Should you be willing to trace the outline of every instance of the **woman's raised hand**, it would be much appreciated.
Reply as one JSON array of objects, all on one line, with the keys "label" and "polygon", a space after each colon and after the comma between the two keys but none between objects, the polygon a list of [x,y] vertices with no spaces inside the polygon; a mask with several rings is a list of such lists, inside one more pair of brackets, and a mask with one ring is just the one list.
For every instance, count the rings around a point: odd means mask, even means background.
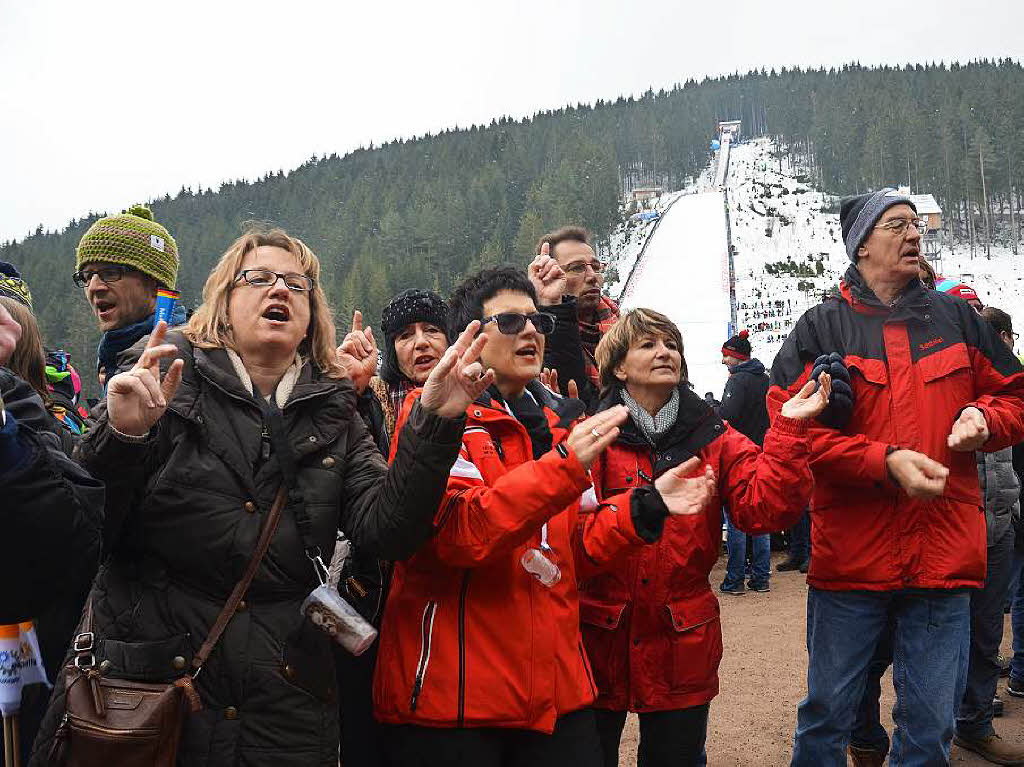
[{"label": "woman's raised hand", "polygon": [[456,418],[462,415],[466,409],[494,380],[494,370],[485,370],[479,360],[480,354],[488,340],[486,335],[477,335],[481,325],[477,319],[469,324],[431,372],[424,385],[420,401],[423,407],[445,418]]},{"label": "woman's raised hand", "polygon": [[336,356],[338,361],[346,370],[357,392],[361,394],[366,389],[370,380],[377,371],[378,357],[378,347],[370,327],[363,328],[362,314],[359,310],[355,310],[353,316],[352,329],[345,337],[342,343],[336,350]]},{"label": "woman's raised hand", "polygon": [[808,380],[798,393],[784,403],[781,409],[781,415],[791,419],[800,420],[815,418],[825,410],[832,390],[831,377],[828,373],[822,373],[819,377],[817,383],[820,384],[815,392],[816,381]]},{"label": "woman's raised hand", "polygon": [[676,467],[662,474],[654,483],[671,515],[693,515],[701,513],[715,494],[717,487],[717,479],[711,467],[707,464],[703,473],[690,477],[686,476],[699,468],[701,462],[698,457],[693,457]]},{"label": "woman's raised hand", "polygon": [[572,449],[583,468],[588,470],[600,454],[615,441],[620,432],[619,426],[628,418],[628,409],[622,405],[617,405],[582,421],[573,428],[566,440],[566,445]]},{"label": "woman's raised hand", "polygon": [[109,380],[107,390],[107,412],[110,425],[117,431],[130,436],[144,436],[164,414],[167,404],[173,397],[181,381],[184,361],[179,358],[174,360],[161,381],[160,360],[173,357],[178,353],[174,344],[163,343],[167,330],[167,322],[160,321],[150,336],[144,351],[134,367],[127,371],[114,376]]}]

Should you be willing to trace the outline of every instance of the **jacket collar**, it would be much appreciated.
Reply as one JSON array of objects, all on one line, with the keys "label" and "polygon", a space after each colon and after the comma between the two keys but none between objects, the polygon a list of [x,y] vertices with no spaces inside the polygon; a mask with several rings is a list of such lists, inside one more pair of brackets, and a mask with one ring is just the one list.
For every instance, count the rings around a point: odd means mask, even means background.
[{"label": "jacket collar", "polygon": [[912,279],[898,296],[891,306],[884,304],[867,285],[856,265],[850,265],[840,283],[840,298],[848,303],[858,313],[869,315],[887,315],[890,320],[899,321],[913,318],[924,321],[931,307],[930,292],[919,279]]},{"label": "jacket collar", "polygon": [[732,375],[738,373],[746,373],[756,375],[761,375],[765,373],[766,369],[762,362],[758,358],[753,358],[729,368],[729,374]]},{"label": "jacket collar", "polygon": [[[679,409],[676,423],[656,441],[658,447],[674,445],[691,441],[694,436],[700,444],[691,452],[696,455],[696,449],[709,441],[698,436],[709,430],[715,437],[723,431],[725,427],[715,430],[714,426],[722,424],[721,420],[710,406],[689,387],[688,383],[682,382],[677,387],[680,393]],[[630,416],[622,426],[616,442],[635,447],[649,447],[650,443]],[[597,412],[601,412],[621,403],[620,386],[616,386],[599,401]]]},{"label": "jacket collar", "polygon": [[[552,427],[567,428],[577,419],[584,414],[584,405],[580,400],[555,395],[536,378],[527,385],[526,390],[531,394],[547,415],[549,423]],[[489,390],[485,390],[475,401],[474,404],[492,409],[512,418],[503,401],[494,397]]]},{"label": "jacket collar", "polygon": [[[169,407],[183,417],[192,419],[196,413],[200,389],[199,378],[203,379],[237,401],[251,404],[257,410],[260,406],[239,379],[224,348],[206,349],[193,346],[180,331],[172,331],[165,340],[178,346],[179,355],[185,360],[182,382]],[[347,380],[326,378],[317,373],[308,359],[303,365],[284,409],[304,400],[336,393],[342,394],[345,406],[349,408],[355,408],[355,391]]]}]

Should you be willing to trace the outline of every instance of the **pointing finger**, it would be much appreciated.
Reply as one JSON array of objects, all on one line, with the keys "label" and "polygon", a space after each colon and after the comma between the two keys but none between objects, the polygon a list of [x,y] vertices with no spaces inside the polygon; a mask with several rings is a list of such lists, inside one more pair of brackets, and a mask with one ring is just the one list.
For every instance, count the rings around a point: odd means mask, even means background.
[{"label": "pointing finger", "polygon": [[167,331],[167,322],[161,319],[155,326],[146,345],[146,350],[163,344]]},{"label": "pointing finger", "polygon": [[550,246],[548,242],[544,242],[541,247],[540,251],[540,255],[546,256],[550,256]]},{"label": "pointing finger", "polygon": [[361,332],[363,328],[363,324],[362,314],[360,310],[357,309],[353,312],[352,329],[353,332]]}]

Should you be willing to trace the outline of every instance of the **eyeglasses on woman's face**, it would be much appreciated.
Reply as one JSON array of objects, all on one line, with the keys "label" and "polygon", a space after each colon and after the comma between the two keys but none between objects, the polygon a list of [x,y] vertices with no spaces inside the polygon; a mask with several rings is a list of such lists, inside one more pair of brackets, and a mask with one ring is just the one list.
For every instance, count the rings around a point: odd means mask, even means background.
[{"label": "eyeglasses on woman's face", "polygon": [[240,272],[235,278],[235,282],[242,280],[255,287],[270,287],[276,284],[278,280],[282,280],[284,284],[289,290],[297,292],[307,292],[312,290],[314,283],[313,279],[306,275],[298,273],[279,273],[265,269],[247,269]]}]

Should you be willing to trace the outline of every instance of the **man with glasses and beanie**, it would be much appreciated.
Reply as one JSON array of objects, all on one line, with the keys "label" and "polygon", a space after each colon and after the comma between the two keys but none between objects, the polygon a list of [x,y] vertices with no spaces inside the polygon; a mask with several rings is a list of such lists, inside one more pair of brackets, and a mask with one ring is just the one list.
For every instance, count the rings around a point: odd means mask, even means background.
[{"label": "man with glasses and beanie", "polygon": [[[155,221],[149,208],[137,204],[122,214],[101,218],[92,225],[80,241],[76,250],[75,283],[83,289],[103,334],[97,351],[97,375],[102,386],[116,372],[118,356],[151,332],[155,324],[158,289],[175,289],[179,260],[176,242],[167,229]],[[184,307],[176,300],[168,324],[172,326],[183,324],[187,319]]]},{"label": "man with glasses and beanie", "polygon": [[[567,394],[569,380],[575,380],[581,399],[591,411],[599,399],[599,375],[595,359],[596,345],[619,317],[618,305],[602,293],[604,266],[595,254],[590,233],[582,227],[566,226],[544,235],[537,244],[537,255],[529,270],[531,281],[538,293],[538,305],[555,316],[559,326],[551,340],[544,366],[557,371],[560,390]],[[561,279],[555,281],[551,261],[561,270]],[[581,361],[574,330],[568,324],[575,324],[578,330],[578,346],[583,348]],[[557,285],[562,295],[552,294]]]},{"label": "man with glasses and beanie", "polygon": [[[508,267],[482,271],[466,279],[450,297],[449,328],[477,323],[485,344],[479,355],[491,384],[467,409],[462,443],[428,543],[409,559],[396,563],[385,610],[374,684],[374,715],[384,726],[391,763],[411,767],[509,767],[513,765],[597,767],[603,762],[592,704],[597,691],[580,632],[577,576],[583,569],[659,539],[668,515],[700,513],[713,494],[714,482],[706,473],[686,478],[700,463],[694,458],[663,474],[653,485],[613,495],[598,507],[588,471],[598,455],[614,441],[628,413],[621,404],[583,421],[581,402],[555,394],[539,382],[546,338],[554,329],[554,317],[537,309],[534,287],[522,272]],[[399,434],[416,400],[408,397],[395,431]]]},{"label": "man with glasses and beanie", "polygon": [[970,641],[970,591],[983,586],[986,569],[986,531],[974,451],[997,451],[1024,439],[1024,369],[988,323],[962,300],[925,288],[918,277],[922,223],[911,200],[892,189],[843,198],[839,218],[850,265],[836,294],[804,313],[774,361],[768,402],[771,415],[807,381],[820,357],[838,349],[851,378],[853,410],[842,425],[813,427],[810,462],[815,481],[811,515],[812,556],[807,603],[808,694],[799,706],[792,765],[822,767],[845,765],[857,711],[865,691],[876,649],[884,641],[892,642],[896,699],[890,765],[948,764],[958,707],[965,691]]}]

